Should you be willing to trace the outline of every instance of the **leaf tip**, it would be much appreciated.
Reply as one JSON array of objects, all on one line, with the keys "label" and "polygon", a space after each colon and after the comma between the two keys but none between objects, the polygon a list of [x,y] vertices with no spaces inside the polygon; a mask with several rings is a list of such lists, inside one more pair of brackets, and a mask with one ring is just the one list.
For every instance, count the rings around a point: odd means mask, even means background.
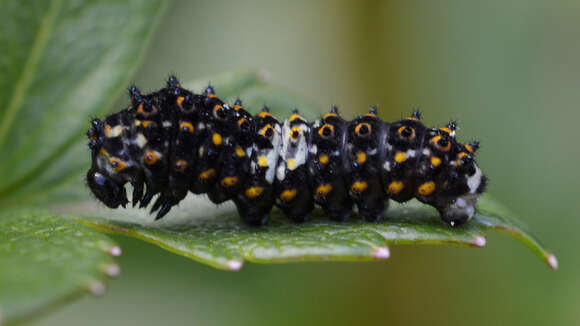
[{"label": "leaf tip", "polygon": [[486,244],[486,238],[483,236],[475,236],[475,238],[472,244],[477,247],[484,247]]},{"label": "leaf tip", "polygon": [[376,247],[373,253],[373,257],[374,257],[378,259],[386,259],[390,257],[390,251],[388,247]]},{"label": "leaf tip", "polygon": [[555,255],[551,253],[550,253],[546,255],[546,260],[550,268],[554,269],[552,270],[557,270],[558,268],[558,261]]},{"label": "leaf tip", "polygon": [[121,272],[120,266],[117,264],[108,264],[104,266],[103,266],[102,270],[104,274],[110,277],[116,277],[120,275],[120,270]]},{"label": "leaf tip", "polygon": [[239,260],[232,260],[227,262],[227,266],[228,270],[235,271],[237,271],[241,269],[243,265],[243,261]]},{"label": "leaf tip", "polygon": [[100,296],[104,295],[106,291],[106,287],[104,283],[100,281],[92,281],[89,285],[88,289],[91,294],[95,296]]},{"label": "leaf tip", "polygon": [[121,256],[122,255],[122,251],[120,246],[116,245],[112,247],[110,247],[107,251],[107,252],[110,256],[117,257]]}]

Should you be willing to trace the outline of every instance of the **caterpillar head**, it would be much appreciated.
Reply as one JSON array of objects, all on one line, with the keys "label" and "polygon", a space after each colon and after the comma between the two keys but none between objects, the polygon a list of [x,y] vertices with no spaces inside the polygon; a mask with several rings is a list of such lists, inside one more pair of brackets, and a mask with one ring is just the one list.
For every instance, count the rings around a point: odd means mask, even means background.
[{"label": "caterpillar head", "polygon": [[87,172],[86,179],[88,186],[96,197],[107,206],[111,208],[116,208],[120,206],[124,207],[128,202],[126,192],[124,187],[119,185],[112,178],[94,168],[92,168]]}]

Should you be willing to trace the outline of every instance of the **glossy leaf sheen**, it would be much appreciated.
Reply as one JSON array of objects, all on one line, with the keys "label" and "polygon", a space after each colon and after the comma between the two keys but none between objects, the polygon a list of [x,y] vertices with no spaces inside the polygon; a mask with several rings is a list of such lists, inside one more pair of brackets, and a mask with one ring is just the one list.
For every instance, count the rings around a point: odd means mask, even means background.
[{"label": "glossy leaf sheen", "polygon": [[243,224],[231,204],[216,207],[203,198],[189,198],[163,220],[156,222],[145,211],[130,209],[100,212],[89,216],[103,215],[115,220],[85,217],[74,219],[78,222],[103,231],[131,236],[147,241],[173,252],[220,269],[238,270],[244,261],[266,263],[330,260],[371,260],[388,258],[388,244],[446,244],[481,247],[485,245],[485,232],[492,229],[509,230],[509,233],[529,247],[547,262],[551,254],[532,237],[511,222],[508,215],[503,215],[499,205],[485,196],[479,204],[479,211],[473,220],[464,227],[453,229],[441,223],[437,212],[432,208],[414,201],[404,204],[391,204],[388,213],[388,219],[379,223],[368,223],[353,219],[346,223],[336,223],[324,218],[321,212],[315,211],[313,221],[301,224],[294,223],[281,216],[279,211],[274,210],[272,222],[262,227],[250,227]]},{"label": "glossy leaf sheen", "polygon": [[90,290],[99,291],[103,288],[107,270],[114,272],[118,267],[108,253],[117,245],[105,235],[50,213],[40,212],[21,211],[0,214],[0,316],[5,321],[20,319],[30,314],[40,312],[57,303],[69,300]]}]

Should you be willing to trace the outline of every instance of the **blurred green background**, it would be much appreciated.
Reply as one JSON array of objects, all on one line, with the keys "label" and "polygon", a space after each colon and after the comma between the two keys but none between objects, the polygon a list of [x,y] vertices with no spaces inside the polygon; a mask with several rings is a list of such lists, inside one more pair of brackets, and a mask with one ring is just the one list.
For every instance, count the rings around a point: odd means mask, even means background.
[{"label": "blurred green background", "polygon": [[172,1],[134,82],[145,89],[159,88],[168,74],[175,73],[184,81],[231,70],[250,67],[266,70],[272,82],[285,87],[325,109],[336,103],[348,118],[368,109],[368,105],[379,104],[381,118],[391,120],[406,116],[413,106],[421,106],[426,125],[444,124],[452,117],[459,120],[459,139],[483,141],[478,160],[491,179],[489,192],[514,211],[559,258],[560,270],[552,272],[519,243],[500,235],[490,235],[486,249],[439,247],[392,247],[393,258],[383,263],[309,263],[274,265],[247,264],[237,273],[218,271],[136,240],[117,237],[125,251],[120,261],[123,270],[120,279],[112,282],[105,298],[84,298],[40,320],[38,325],[208,325],[367,324],[446,325],[525,325],[536,324],[567,325],[580,324],[580,261],[577,257],[580,174],[576,168],[580,159],[576,130],[580,116],[580,1],[484,1],[298,1],[281,3],[269,1]]}]

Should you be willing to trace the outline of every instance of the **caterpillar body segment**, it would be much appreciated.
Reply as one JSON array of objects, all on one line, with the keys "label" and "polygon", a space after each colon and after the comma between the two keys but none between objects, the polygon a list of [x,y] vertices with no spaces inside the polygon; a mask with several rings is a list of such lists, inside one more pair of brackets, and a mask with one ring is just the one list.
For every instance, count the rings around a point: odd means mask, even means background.
[{"label": "caterpillar body segment", "polygon": [[132,204],[145,207],[151,204],[151,212],[157,212],[156,219],[163,217],[190,192],[205,195],[215,204],[233,200],[242,219],[248,224],[261,225],[267,222],[269,214],[274,204],[296,223],[306,221],[317,204],[329,218],[339,221],[348,219],[355,208],[363,220],[375,221],[384,217],[389,198],[401,202],[415,198],[436,208],[445,222],[452,226],[462,225],[474,215],[477,199],[485,189],[487,180],[473,158],[480,143],[462,144],[456,141],[456,122],[451,122],[442,128],[427,128],[420,121],[420,114],[416,109],[409,118],[389,123],[379,119],[375,108],[351,121],[343,120],[335,106],[317,121],[307,122],[295,109],[286,121],[280,121],[265,108],[252,116],[238,99],[231,106],[219,99],[210,85],[203,94],[195,94],[181,87],[176,77],[170,77],[165,88],[150,94],[142,94],[134,85],[129,91],[131,102],[130,106],[101,120],[94,118],[87,133],[92,159],[91,167],[87,173],[87,184],[95,196],[108,207],[125,206],[128,202],[125,186],[129,182],[133,187]]}]

